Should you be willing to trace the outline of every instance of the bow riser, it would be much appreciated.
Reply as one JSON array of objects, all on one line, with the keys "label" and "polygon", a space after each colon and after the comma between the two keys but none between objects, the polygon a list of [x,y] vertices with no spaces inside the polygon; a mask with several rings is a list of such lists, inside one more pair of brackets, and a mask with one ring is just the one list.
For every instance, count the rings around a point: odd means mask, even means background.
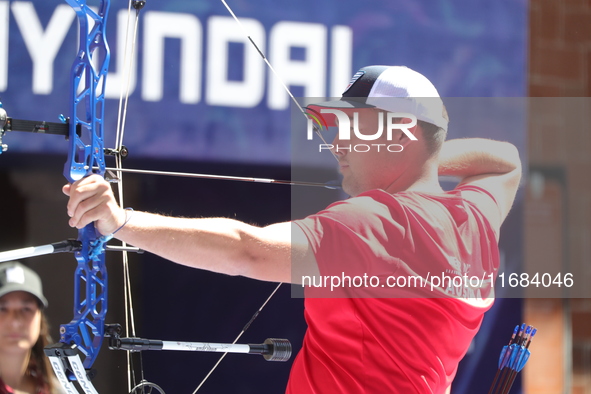
[{"label": "bow riser", "polygon": [[[64,175],[71,183],[93,173],[104,175],[105,170],[104,151],[104,93],[110,57],[110,53],[105,36],[105,30],[110,1],[102,0],[98,12],[94,12],[87,4],[85,0],[66,0],[77,14],[80,28],[79,49],[71,70],[71,99],[69,132],[70,144],[68,158],[64,170]],[[76,253],[77,267],[75,273],[74,316],[71,322],[60,327],[60,342],[69,345],[74,343],[84,356],[84,367],[88,369],[94,363],[101,346],[104,334],[105,317],[107,312],[107,295],[108,277],[104,259],[103,242],[92,223],[79,231],[78,239],[82,244],[82,250]],[[95,24],[89,28],[89,20]]]}]

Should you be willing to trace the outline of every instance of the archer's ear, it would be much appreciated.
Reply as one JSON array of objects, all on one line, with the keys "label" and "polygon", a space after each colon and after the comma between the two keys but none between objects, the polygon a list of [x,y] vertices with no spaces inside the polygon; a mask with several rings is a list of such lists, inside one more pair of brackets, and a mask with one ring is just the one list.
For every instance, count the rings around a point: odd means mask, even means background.
[{"label": "archer's ear", "polygon": [[[411,127],[402,126],[399,128],[392,131],[392,140],[396,143],[401,145],[405,147],[414,142],[418,142],[421,138],[422,134],[419,127],[415,124],[415,125]],[[410,119],[405,118],[400,120],[399,124],[411,126],[412,123]]]}]

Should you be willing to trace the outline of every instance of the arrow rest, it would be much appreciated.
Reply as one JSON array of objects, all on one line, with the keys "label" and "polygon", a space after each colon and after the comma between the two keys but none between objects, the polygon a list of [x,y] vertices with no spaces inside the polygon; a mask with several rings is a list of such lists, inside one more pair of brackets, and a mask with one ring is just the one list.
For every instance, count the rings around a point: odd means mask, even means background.
[{"label": "arrow rest", "polygon": [[110,148],[104,148],[104,151],[103,149],[105,155],[118,157],[123,160],[127,158],[129,154],[129,150],[126,146],[122,145],[120,149]]},{"label": "arrow rest", "polygon": [[[120,163],[128,157],[129,151],[127,147],[121,144],[120,148],[103,148],[104,155],[113,156],[115,157],[117,162]],[[120,167],[119,168],[106,170],[104,176],[106,180],[110,183],[119,183],[120,179],[121,178],[114,173],[121,170]]]}]

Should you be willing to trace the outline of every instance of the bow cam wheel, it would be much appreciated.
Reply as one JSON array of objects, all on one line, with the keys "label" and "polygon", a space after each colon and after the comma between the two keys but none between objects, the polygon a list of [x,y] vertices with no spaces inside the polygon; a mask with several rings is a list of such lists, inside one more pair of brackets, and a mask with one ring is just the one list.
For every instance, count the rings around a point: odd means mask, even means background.
[{"label": "bow cam wheel", "polygon": [[134,387],[129,394],[165,394],[165,393],[162,388],[154,383],[149,382],[144,380]]}]

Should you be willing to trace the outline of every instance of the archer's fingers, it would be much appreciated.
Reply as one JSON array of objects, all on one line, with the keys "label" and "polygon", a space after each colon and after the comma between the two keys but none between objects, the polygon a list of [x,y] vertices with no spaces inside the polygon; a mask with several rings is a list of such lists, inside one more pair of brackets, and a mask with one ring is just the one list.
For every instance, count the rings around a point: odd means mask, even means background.
[{"label": "archer's fingers", "polygon": [[111,199],[103,194],[101,195],[95,195],[78,203],[69,221],[70,226],[78,228],[82,228],[88,224],[95,221],[109,218],[109,207]]},{"label": "archer's fingers", "polygon": [[112,191],[110,184],[101,177],[97,175],[93,175],[76,182],[69,187],[70,197],[67,207],[68,215],[70,216],[69,225],[79,229],[93,222],[101,221],[101,225],[99,231],[109,231],[113,225],[117,224],[117,218],[115,213],[119,208]]},{"label": "archer's fingers", "polygon": [[89,224],[94,222],[97,229],[102,235],[111,234],[122,225],[118,222],[121,218],[121,211],[123,216],[123,222],[125,219],[125,211],[119,209],[117,205],[113,206],[108,203],[101,203],[95,206],[83,202],[80,208],[70,220],[69,222],[71,226],[80,229]]},{"label": "archer's fingers", "polygon": [[97,175],[92,175],[82,179],[73,183],[73,184],[64,186],[63,190],[70,198],[67,205],[67,212],[70,217],[74,217],[79,206],[82,202],[93,199],[98,196],[107,197],[111,194],[112,196],[111,186],[101,177]]}]

